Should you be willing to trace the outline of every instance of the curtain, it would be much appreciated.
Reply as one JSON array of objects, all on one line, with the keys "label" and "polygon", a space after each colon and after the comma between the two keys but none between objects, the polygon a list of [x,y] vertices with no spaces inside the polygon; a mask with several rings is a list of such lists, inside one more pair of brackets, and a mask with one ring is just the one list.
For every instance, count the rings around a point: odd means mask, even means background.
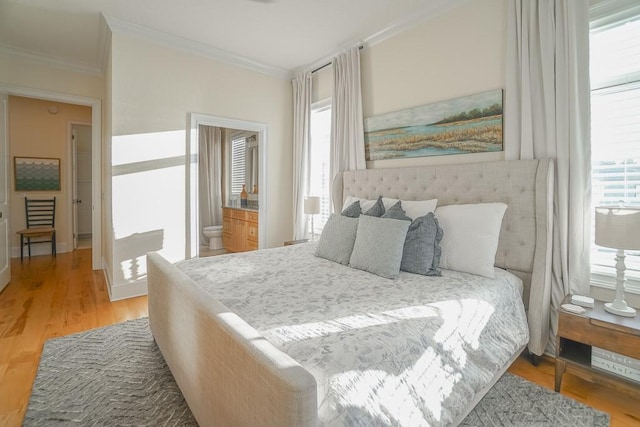
[{"label": "curtain", "polygon": [[546,351],[555,355],[555,336],[557,325],[556,309],[567,293],[588,295],[590,287],[590,240],[591,208],[590,133],[589,46],[588,0],[510,0],[508,7],[506,91],[505,108],[505,155],[507,159],[553,158],[555,162],[555,189],[553,211],[552,280],[550,320],[550,337]]},{"label": "curtain", "polygon": [[312,79],[310,71],[299,75],[292,80],[293,88],[293,108],[294,112],[293,129],[293,229],[294,240],[306,238],[307,232],[307,225],[306,216],[304,213],[304,199],[309,189],[309,160],[311,100]]},{"label": "curtain", "polygon": [[200,237],[201,245],[208,246],[209,242],[203,233],[203,228],[207,226],[218,225],[222,225],[222,189],[221,185],[222,175],[222,140],[221,129],[217,127],[199,125],[199,166],[198,170],[199,176],[199,207],[200,229]]},{"label": "curtain", "polygon": [[338,173],[347,170],[366,169],[365,158],[360,66],[360,47],[354,47],[332,59],[334,80],[331,127],[330,158],[330,176],[332,181]]}]

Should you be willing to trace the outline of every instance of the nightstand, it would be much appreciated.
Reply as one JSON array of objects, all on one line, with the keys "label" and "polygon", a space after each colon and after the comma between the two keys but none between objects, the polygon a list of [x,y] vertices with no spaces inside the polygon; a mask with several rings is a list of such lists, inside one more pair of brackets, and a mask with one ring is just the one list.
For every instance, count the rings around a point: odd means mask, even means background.
[{"label": "nightstand", "polygon": [[298,240],[294,240],[286,241],[284,242],[284,246],[288,246],[293,245],[305,243],[309,241],[309,239],[302,239]]},{"label": "nightstand", "polygon": [[[592,366],[591,362],[592,346],[597,347],[640,360],[640,316],[632,318],[618,316],[605,312],[603,301],[595,301],[594,308],[585,308],[586,312],[582,314],[573,314],[558,307],[558,331],[556,342],[555,391],[560,391],[562,378],[565,371],[591,382],[599,382],[622,392],[640,393],[640,384],[623,377]],[[562,303],[570,303],[570,296],[566,296]]]}]

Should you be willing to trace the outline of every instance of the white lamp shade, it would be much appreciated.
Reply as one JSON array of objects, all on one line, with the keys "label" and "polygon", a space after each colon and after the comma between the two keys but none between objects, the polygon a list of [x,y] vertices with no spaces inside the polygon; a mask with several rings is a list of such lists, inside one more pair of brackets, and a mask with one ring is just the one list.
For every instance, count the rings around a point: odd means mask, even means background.
[{"label": "white lamp shade", "polygon": [[640,208],[624,207],[597,207],[595,215],[595,242],[597,245],[611,248],[629,250],[640,250]]},{"label": "white lamp shade", "polygon": [[304,200],[304,213],[307,214],[319,214],[320,212],[320,197],[314,196],[307,196]]}]

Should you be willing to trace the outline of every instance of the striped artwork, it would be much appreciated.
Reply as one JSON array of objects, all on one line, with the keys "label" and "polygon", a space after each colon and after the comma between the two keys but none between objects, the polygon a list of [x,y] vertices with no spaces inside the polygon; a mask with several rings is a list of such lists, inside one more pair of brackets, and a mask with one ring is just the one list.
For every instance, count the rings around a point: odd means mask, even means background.
[{"label": "striped artwork", "polygon": [[50,158],[38,158],[14,157],[15,175],[15,191],[60,191],[60,159]]}]

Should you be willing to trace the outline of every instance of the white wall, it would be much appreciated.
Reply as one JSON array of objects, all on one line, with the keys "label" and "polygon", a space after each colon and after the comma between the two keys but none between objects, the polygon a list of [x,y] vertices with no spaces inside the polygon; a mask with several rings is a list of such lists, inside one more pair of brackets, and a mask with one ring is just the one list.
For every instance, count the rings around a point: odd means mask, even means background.
[{"label": "white wall", "polygon": [[[361,51],[361,67],[364,117],[368,117],[495,89],[505,88],[506,14],[507,0],[474,0],[459,4],[403,33]],[[400,159],[368,162],[367,168],[390,167],[405,167],[429,164],[499,160],[503,158],[503,152]]]},{"label": "white wall", "polygon": [[292,98],[290,81],[266,75],[180,51],[122,34],[113,33],[111,50],[111,143],[110,188],[104,198],[111,199],[112,226],[107,235],[113,245],[110,272],[114,299],[145,291],[146,251],[158,251],[170,261],[183,260],[185,251],[185,182],[187,113],[191,112],[268,124],[267,176],[268,212],[267,247],[279,246],[291,237],[292,150],[291,145]]},{"label": "white wall", "polygon": [[102,98],[104,87],[104,77],[98,75],[79,73],[14,56],[0,54],[0,82],[9,85],[73,95],[96,98]]}]

